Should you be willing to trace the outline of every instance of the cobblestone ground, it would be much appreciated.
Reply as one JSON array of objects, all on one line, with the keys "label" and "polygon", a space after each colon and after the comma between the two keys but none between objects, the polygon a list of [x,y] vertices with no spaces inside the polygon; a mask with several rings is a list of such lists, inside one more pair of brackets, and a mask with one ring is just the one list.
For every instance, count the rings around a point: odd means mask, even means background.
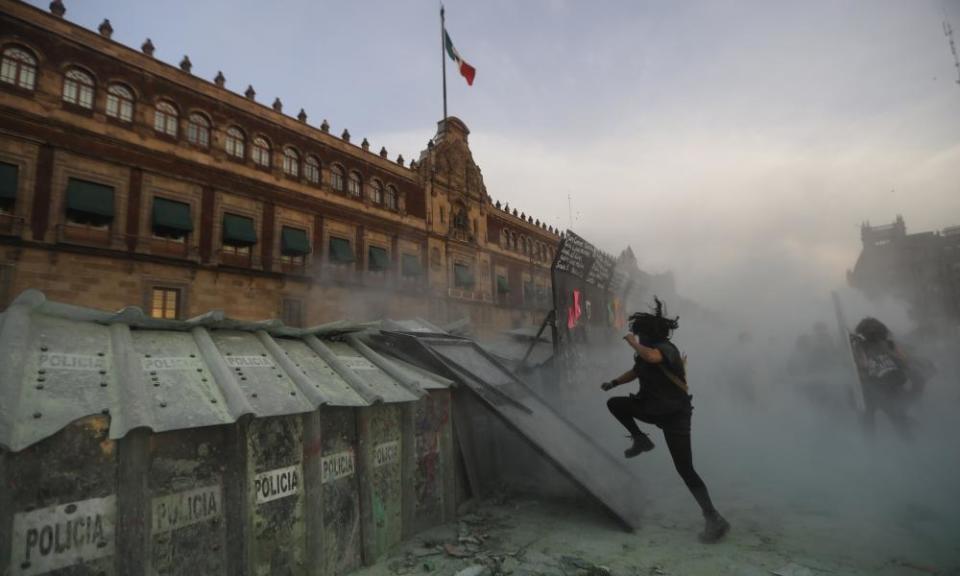
[{"label": "cobblestone ground", "polygon": [[798,515],[791,521],[762,522],[748,510],[732,510],[729,516],[734,528],[722,542],[710,546],[699,543],[695,536],[701,526],[696,516],[673,521],[653,515],[641,529],[629,534],[616,521],[592,504],[542,501],[526,498],[509,499],[501,498],[487,501],[455,522],[417,535],[374,566],[363,569],[357,576],[695,576],[742,575],[812,576],[816,575],[871,576],[927,575],[960,576],[960,558],[949,565],[935,565],[922,558],[899,557],[890,551],[880,552],[843,546],[843,534],[829,528],[828,521],[814,513]]}]

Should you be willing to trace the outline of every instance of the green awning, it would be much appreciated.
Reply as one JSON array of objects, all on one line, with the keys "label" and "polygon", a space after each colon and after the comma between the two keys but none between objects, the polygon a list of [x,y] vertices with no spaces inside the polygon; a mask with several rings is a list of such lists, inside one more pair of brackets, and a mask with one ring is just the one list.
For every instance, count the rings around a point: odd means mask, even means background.
[{"label": "green awning", "polygon": [[390,265],[389,257],[386,249],[376,246],[370,246],[368,250],[368,268],[372,271],[381,271],[389,269]]},{"label": "green awning", "polygon": [[222,239],[224,243],[232,245],[247,246],[251,246],[257,244],[257,236],[253,219],[246,217],[230,214],[224,214],[223,219],[223,230]]},{"label": "green awning", "polygon": [[334,237],[330,237],[329,246],[329,256],[331,261],[338,263],[351,263],[355,261],[355,256],[349,240],[342,238]]},{"label": "green awning", "polygon": [[455,285],[459,287],[472,287],[474,284],[474,277],[472,271],[468,266],[461,264],[455,264],[454,269]]},{"label": "green awning", "polygon": [[9,200],[16,200],[17,196],[18,180],[18,166],[5,163],[0,163],[0,199]]},{"label": "green awning", "polygon": [[172,230],[187,233],[193,231],[193,225],[190,212],[190,205],[186,203],[155,197],[153,204],[153,210],[152,215],[154,228]]},{"label": "green awning", "polygon": [[497,287],[497,292],[501,294],[509,293],[510,291],[509,285],[506,277],[498,275],[496,279]]},{"label": "green awning", "polygon": [[420,257],[414,254],[402,254],[402,267],[401,271],[403,276],[410,277],[418,276],[422,275],[422,269]]},{"label": "green awning", "polygon": [[112,187],[76,179],[70,178],[68,182],[67,193],[67,209],[87,214],[110,218],[114,217],[114,191]]},{"label": "green awning", "polygon": [[281,233],[281,254],[285,256],[304,256],[310,253],[311,249],[306,230],[283,226]]}]

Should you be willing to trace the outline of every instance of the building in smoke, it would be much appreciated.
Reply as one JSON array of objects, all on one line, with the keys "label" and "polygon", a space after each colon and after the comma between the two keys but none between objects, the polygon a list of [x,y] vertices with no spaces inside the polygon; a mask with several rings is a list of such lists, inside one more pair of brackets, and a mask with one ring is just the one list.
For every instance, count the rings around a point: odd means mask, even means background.
[{"label": "building in smoke", "polygon": [[955,324],[960,321],[960,226],[953,226],[937,232],[930,231],[908,234],[903,218],[899,215],[893,223],[879,226],[871,226],[868,222],[861,227],[862,250],[852,271],[848,271],[848,283],[870,297],[889,295],[900,298],[908,303],[912,316],[922,325],[937,323],[944,319]]},{"label": "building in smoke", "polygon": [[280,317],[293,326],[339,319],[422,316],[441,323],[468,316],[477,327],[506,328],[539,323],[550,303],[549,266],[561,236],[552,226],[491,199],[469,148],[467,125],[453,116],[440,122],[436,135],[412,162],[373,148],[364,138],[357,145],[347,129],[335,136],[328,123],[310,124],[305,110],[289,116],[278,97],[270,107],[260,103],[252,85],[241,94],[229,90],[222,72],[209,82],[192,74],[188,56],[175,67],[157,60],[149,38],[138,51],[113,41],[109,20],[93,32],[66,21],[62,2],[52,2],[48,13],[16,0],[0,3],[0,119],[0,311],[24,288],[40,288],[52,299],[103,309],[139,305],[158,318],[186,318],[218,307],[234,318]]}]

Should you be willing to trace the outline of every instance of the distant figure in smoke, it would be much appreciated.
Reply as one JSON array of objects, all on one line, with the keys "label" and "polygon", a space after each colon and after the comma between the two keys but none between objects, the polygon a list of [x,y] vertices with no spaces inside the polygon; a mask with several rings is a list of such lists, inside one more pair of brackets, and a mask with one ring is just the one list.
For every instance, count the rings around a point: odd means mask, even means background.
[{"label": "distant figure in smoke", "polygon": [[718,541],[729,529],[729,524],[714,507],[705,484],[693,468],[691,440],[692,397],[688,393],[685,377],[684,360],[676,346],[669,340],[671,332],[678,327],[678,318],[667,318],[662,301],[656,298],[654,313],[636,313],[630,316],[630,333],[624,338],[635,352],[633,368],[601,387],[604,391],[640,379],[640,390],[638,394],[611,398],[606,402],[610,411],[630,433],[632,444],[624,453],[627,459],[653,449],[654,445],[650,438],[639,429],[635,419],[661,427],[676,468],[700,506],[706,521],[705,529],[700,535],[702,542]]},{"label": "distant figure in smoke", "polygon": [[921,369],[914,367],[902,350],[894,343],[886,326],[876,318],[866,317],[856,326],[855,334],[851,336],[851,343],[862,387],[864,402],[864,424],[868,432],[872,433],[875,425],[875,415],[878,409],[885,413],[899,436],[907,441],[913,438],[913,425],[907,413],[908,404],[919,398],[925,385],[926,377]]}]

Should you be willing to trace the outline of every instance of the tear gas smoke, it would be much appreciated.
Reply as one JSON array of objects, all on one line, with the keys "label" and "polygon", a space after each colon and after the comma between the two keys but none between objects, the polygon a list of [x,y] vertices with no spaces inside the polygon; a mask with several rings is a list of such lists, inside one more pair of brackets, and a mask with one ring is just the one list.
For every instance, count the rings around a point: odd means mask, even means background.
[{"label": "tear gas smoke", "polygon": [[[875,435],[868,437],[861,426],[850,392],[857,383],[852,365],[845,359],[829,294],[811,300],[812,310],[789,305],[757,322],[755,317],[731,309],[715,315],[688,301],[668,298],[669,312],[681,318],[673,340],[688,357],[687,373],[694,403],[693,440],[695,466],[708,485],[717,508],[729,518],[735,531],[754,533],[760,540],[814,558],[818,556],[853,557],[877,565],[896,559],[949,568],[960,564],[956,545],[960,540],[960,462],[955,422],[960,405],[960,349],[956,335],[947,340],[914,340],[907,311],[896,302],[869,302],[850,289],[839,294],[851,325],[867,314],[883,319],[896,341],[935,363],[939,372],[927,384],[925,395],[909,411],[916,425],[915,439],[909,443],[897,437],[880,412]],[[608,412],[604,401],[610,396],[637,392],[637,382],[604,393],[598,386],[632,366],[632,351],[620,339],[605,343],[595,343],[575,352],[580,363],[573,380],[557,390],[565,375],[547,372],[536,375],[534,386],[561,412],[617,457],[628,444],[623,428]],[[621,489],[642,490],[646,502],[644,515],[652,522],[689,526],[693,533],[700,521],[698,507],[674,469],[659,429],[640,423],[658,447],[628,462],[640,483]],[[633,301],[634,309],[650,304]]]}]

